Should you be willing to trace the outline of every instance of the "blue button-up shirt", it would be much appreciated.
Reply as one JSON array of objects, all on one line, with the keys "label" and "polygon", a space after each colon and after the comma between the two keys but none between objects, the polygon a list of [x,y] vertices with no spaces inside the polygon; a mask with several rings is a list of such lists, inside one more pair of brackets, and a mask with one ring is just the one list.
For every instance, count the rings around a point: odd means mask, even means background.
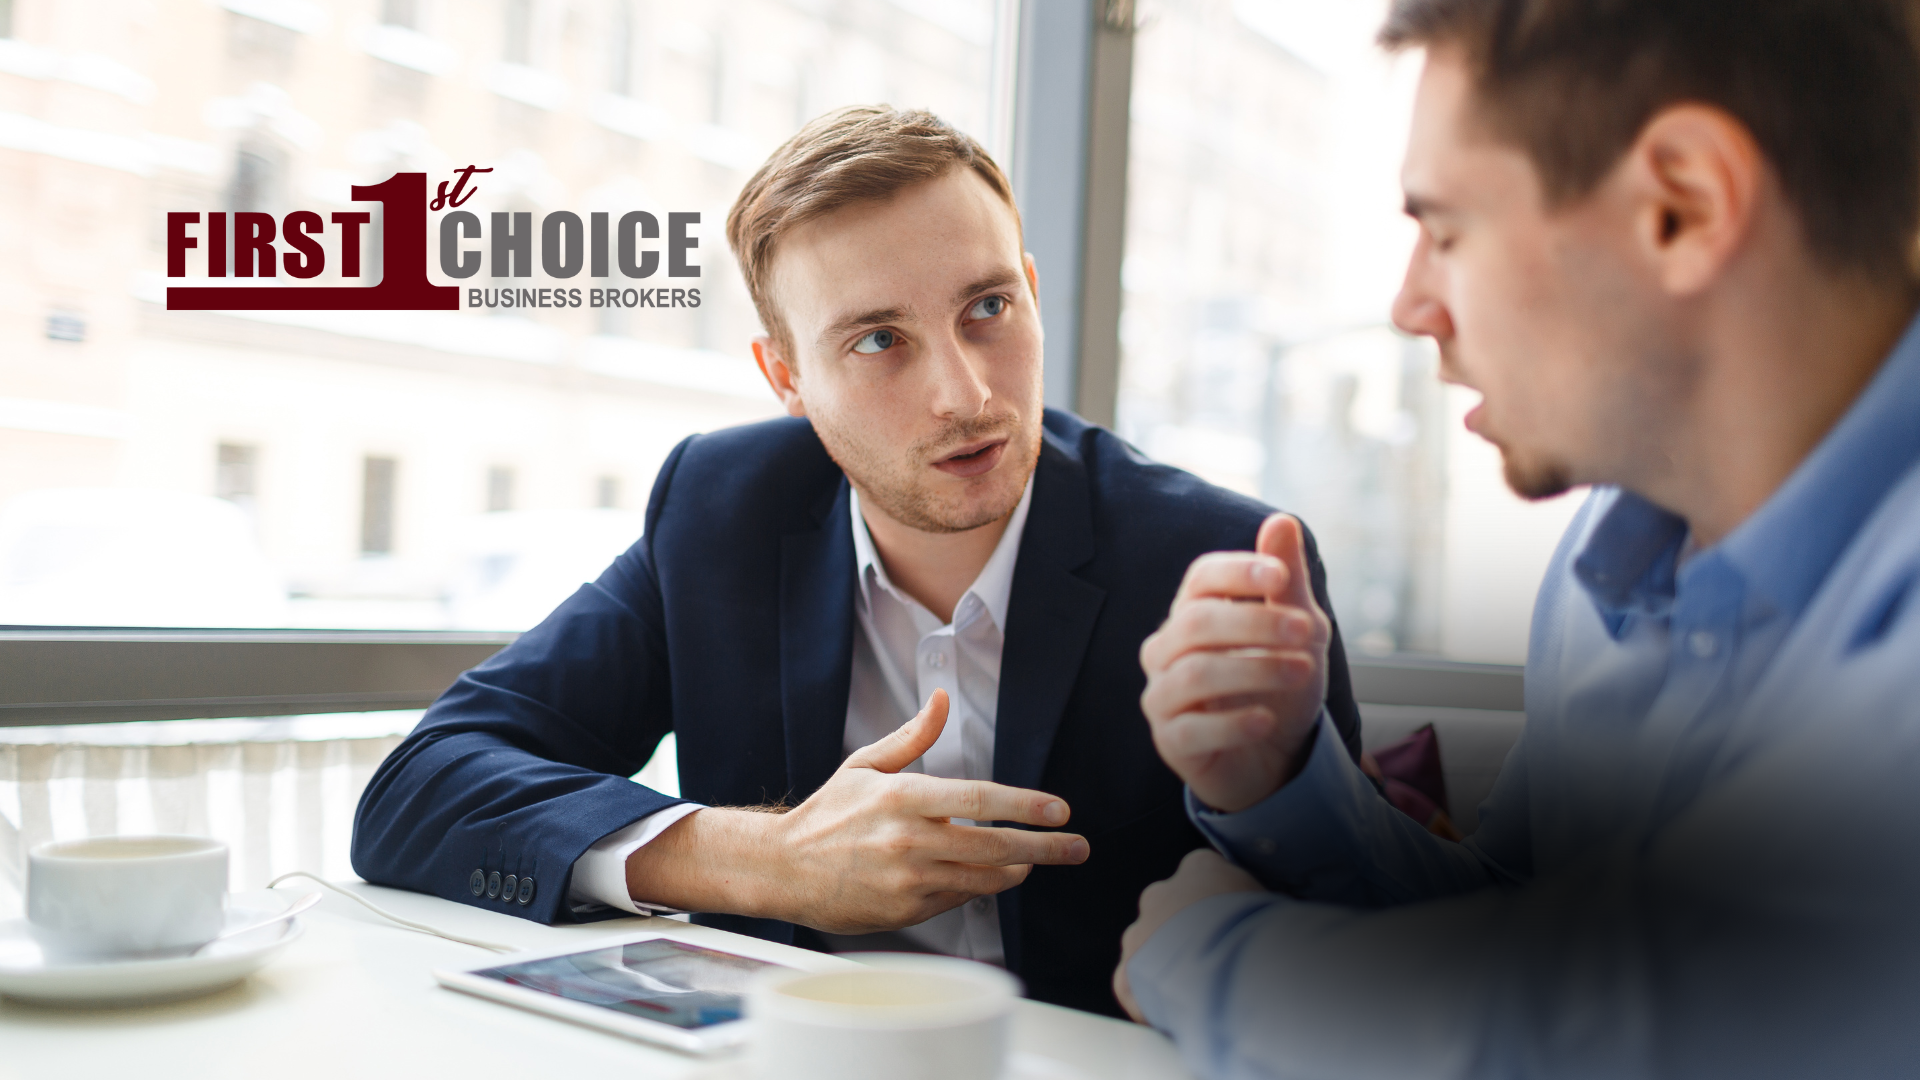
[{"label": "blue button-up shirt", "polygon": [[1175,1037],[1195,1070],[1206,1076],[1920,1076],[1920,324],[1916,322],[1848,413],[1766,504],[1717,545],[1689,554],[1685,522],[1627,491],[1597,490],[1575,519],[1550,565],[1536,605],[1527,670],[1527,724],[1467,843],[1441,841],[1381,800],[1322,725],[1303,773],[1260,805],[1219,815],[1189,800],[1192,817],[1220,850],[1275,891],[1218,895],[1176,914],[1132,959],[1128,977],[1149,1020]]}]

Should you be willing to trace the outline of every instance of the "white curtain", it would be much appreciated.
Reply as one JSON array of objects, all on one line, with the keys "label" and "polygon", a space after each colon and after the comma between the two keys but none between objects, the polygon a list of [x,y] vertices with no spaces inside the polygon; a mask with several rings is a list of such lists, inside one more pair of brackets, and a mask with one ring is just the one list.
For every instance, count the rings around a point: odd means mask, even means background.
[{"label": "white curtain", "polygon": [[[257,889],[279,874],[301,869],[331,879],[353,879],[349,853],[353,816],[360,794],[381,761],[419,721],[420,711],[252,719],[149,722],[0,729],[0,918],[16,917],[22,910],[27,850],[44,841],[119,834],[178,833],[216,837],[230,845],[230,888]],[[671,734],[635,780],[671,794],[678,794],[676,748]]]},{"label": "white curtain", "polygon": [[348,857],[354,807],[375,768],[419,718],[418,711],[248,720],[179,721],[0,729],[0,916],[20,912],[27,850],[43,841],[118,834],[179,833],[217,837],[229,844],[231,889],[258,889],[275,875],[300,868],[330,878],[353,877]]}]

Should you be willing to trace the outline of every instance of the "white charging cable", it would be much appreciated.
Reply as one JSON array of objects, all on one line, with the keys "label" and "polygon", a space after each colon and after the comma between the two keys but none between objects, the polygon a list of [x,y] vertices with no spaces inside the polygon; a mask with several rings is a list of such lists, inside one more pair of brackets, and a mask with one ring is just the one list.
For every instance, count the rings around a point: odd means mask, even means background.
[{"label": "white charging cable", "polygon": [[408,929],[456,942],[497,952],[506,953],[521,951],[518,947],[467,938],[440,930],[429,925],[408,920],[383,909],[352,891],[341,888],[313,874],[303,871],[292,871],[276,878],[266,886],[270,889],[291,878],[306,878],[361,905],[381,917]]}]

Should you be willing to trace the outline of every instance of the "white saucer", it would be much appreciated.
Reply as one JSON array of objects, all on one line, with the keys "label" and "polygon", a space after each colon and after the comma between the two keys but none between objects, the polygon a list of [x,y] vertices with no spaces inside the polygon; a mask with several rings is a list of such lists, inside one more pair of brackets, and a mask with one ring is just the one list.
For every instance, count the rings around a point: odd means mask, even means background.
[{"label": "white saucer", "polygon": [[[62,1004],[105,1005],[177,999],[200,995],[237,983],[268,962],[279,951],[301,935],[299,917],[211,945],[198,955],[161,959],[56,964],[47,962],[25,919],[0,920],[0,995],[45,1003]],[[227,911],[226,926],[237,927],[266,918],[283,908],[233,906]]]}]

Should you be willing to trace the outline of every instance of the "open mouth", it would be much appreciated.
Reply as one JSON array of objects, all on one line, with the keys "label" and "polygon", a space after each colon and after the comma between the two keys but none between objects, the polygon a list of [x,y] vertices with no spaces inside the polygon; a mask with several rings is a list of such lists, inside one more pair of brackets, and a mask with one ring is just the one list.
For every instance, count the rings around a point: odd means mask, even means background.
[{"label": "open mouth", "polygon": [[955,477],[966,478],[977,476],[989,471],[999,463],[1008,440],[1003,437],[983,442],[963,446],[959,451],[933,463],[935,468]]}]

